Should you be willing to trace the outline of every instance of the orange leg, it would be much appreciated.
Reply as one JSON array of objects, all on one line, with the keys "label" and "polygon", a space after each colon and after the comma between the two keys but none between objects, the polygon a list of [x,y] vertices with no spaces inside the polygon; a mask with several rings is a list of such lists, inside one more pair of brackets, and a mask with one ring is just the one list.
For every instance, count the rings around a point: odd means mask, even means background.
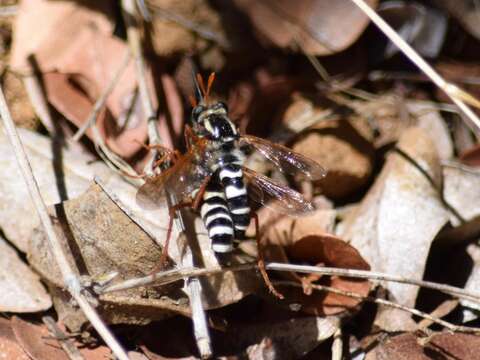
[{"label": "orange leg", "polygon": [[169,208],[169,220],[166,237],[166,241],[163,249],[159,264],[154,269],[151,273],[155,273],[159,271],[165,267],[167,261],[169,244],[173,227],[173,221],[175,217],[175,214],[177,211],[187,207],[191,207],[195,210],[197,210],[202,199],[207,185],[211,177],[207,177],[202,184],[193,201],[182,202],[173,206]]},{"label": "orange leg", "polygon": [[280,299],[284,299],[283,295],[277,291],[271,282],[266,270],[264,258],[263,253],[263,246],[261,242],[260,233],[259,222],[258,215],[254,212],[252,212],[252,217],[255,223],[256,239],[258,251],[258,267],[265,283],[265,284],[272,294]]}]

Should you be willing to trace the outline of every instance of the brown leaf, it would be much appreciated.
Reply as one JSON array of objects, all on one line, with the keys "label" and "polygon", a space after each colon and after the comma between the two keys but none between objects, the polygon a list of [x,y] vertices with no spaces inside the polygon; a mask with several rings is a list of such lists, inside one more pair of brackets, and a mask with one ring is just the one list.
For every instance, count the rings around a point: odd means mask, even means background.
[{"label": "brown leaf", "polygon": [[372,144],[363,137],[353,125],[351,122],[346,119],[330,120],[321,121],[316,125],[300,135],[298,139],[294,141],[292,149],[316,161],[328,170],[326,177],[315,183],[321,193],[330,198],[337,199],[347,196],[365,185],[369,178],[373,168],[373,164],[374,150]]},{"label": "brown leaf", "polygon": [[29,0],[21,2],[14,26],[11,62],[12,68],[19,72],[28,72],[30,68],[28,61],[28,57],[33,54],[37,55],[37,60],[46,71],[54,70],[63,57],[73,48],[79,45],[72,39],[87,28],[92,28],[103,34],[111,34],[114,26],[110,19],[112,5],[110,1],[104,1],[97,3],[93,6],[82,6],[76,2],[53,2],[46,0]]},{"label": "brown leaf", "polygon": [[[261,1],[245,0],[234,0],[238,7],[247,13],[257,30],[270,41],[280,47],[289,47],[298,49],[297,40],[303,50],[312,55],[329,55],[344,50],[354,42],[361,34],[368,24],[368,18],[349,0],[338,0],[333,2],[325,0],[302,0],[294,2],[287,0],[278,1],[272,0]],[[377,4],[378,0],[370,0],[366,2],[374,9]]]},{"label": "brown leaf", "polygon": [[[19,71],[28,71],[28,57],[33,56],[41,72],[45,74],[44,80],[48,99],[65,117],[79,127],[86,121],[94,102],[108,85],[122,63],[128,47],[124,42],[113,36],[113,23],[109,20],[113,7],[113,2],[105,1],[88,6],[84,6],[76,2],[51,2],[43,0],[30,0],[22,4],[17,21],[16,28],[17,35],[14,39],[12,66]],[[130,157],[141,149],[141,145],[135,141],[143,142],[146,138],[147,127],[139,97],[135,95],[137,86],[134,64],[132,60],[123,73],[106,102],[107,111],[102,115],[106,118],[98,123],[101,132],[107,138],[107,142],[113,151],[124,157]],[[147,71],[147,80],[155,108],[157,104],[151,72]],[[31,26],[36,23],[41,30],[31,38],[25,41],[26,34],[31,37]],[[91,131],[87,131],[87,135],[93,139]]]},{"label": "brown leaf", "polygon": [[411,333],[408,333],[393,337],[381,344],[372,351],[367,354],[366,360],[381,360],[385,359],[394,360],[428,360],[432,358],[424,353],[424,349],[417,342],[415,335]]},{"label": "brown leaf", "polygon": [[4,239],[0,237],[0,298],[0,311],[5,312],[15,312],[19,313],[44,311],[51,307],[52,303],[50,297],[46,292],[37,275],[20,259],[15,251]]},{"label": "brown leaf", "polygon": [[[159,263],[161,250],[145,231],[155,231],[165,242],[168,217],[168,208],[163,208],[153,212],[157,218],[150,223],[147,217],[135,217],[136,221],[140,218],[141,222],[149,224],[144,230],[119,208],[98,185],[92,185],[90,189],[78,198],[64,202],[51,211],[55,221],[55,226],[68,254],[73,253],[69,258],[72,266],[94,279],[99,279],[113,271],[118,271],[119,275],[116,282],[149,274]],[[105,294],[100,297],[102,315],[105,320],[112,323],[126,323],[143,324],[155,319],[161,319],[174,312],[189,316],[188,299],[182,290],[182,282],[167,286],[156,287],[152,286]],[[43,232],[39,232],[33,237],[30,255],[31,262],[44,278],[53,286],[51,290],[55,298],[54,303],[60,317],[70,329],[77,330],[85,319],[78,316],[78,310],[72,307],[66,294],[58,289],[63,285],[57,265],[51,257]],[[222,306],[239,300],[256,289],[261,285],[254,273],[235,274],[228,272],[202,280],[205,291],[204,305],[207,309]],[[204,232],[199,238],[206,266],[214,266],[218,263],[211,249],[211,244]],[[135,202],[135,187],[118,180],[111,180],[110,184],[115,190],[114,194],[130,195],[130,202]],[[175,230],[168,253],[178,262],[184,244],[177,244]],[[131,207],[131,214],[144,214],[146,210],[139,210],[137,205]],[[202,223],[198,218],[197,225]]]},{"label": "brown leaf", "polygon": [[[448,220],[448,214],[439,198],[438,193],[420,170],[398,153],[391,153],[388,158],[385,166],[359,207],[349,214],[340,227],[338,233],[345,238],[365,257],[374,270],[403,276],[407,278],[421,279],[426,263],[432,241]],[[418,128],[411,128],[404,132],[397,146],[407,154],[425,171],[430,175],[436,185],[441,181],[441,170],[438,156],[433,142],[426,133]],[[396,301],[407,306],[413,306],[419,289],[389,282],[386,286]]]},{"label": "brown leaf", "polygon": [[31,360],[31,358],[24,352],[22,348],[18,343],[14,333],[11,327],[11,321],[0,317],[0,358],[5,359]]},{"label": "brown leaf", "polygon": [[429,338],[424,339],[416,337],[413,333],[408,333],[392,337],[367,354],[366,360],[381,360],[385,359],[394,360],[424,360],[433,359],[456,360],[467,360],[480,359],[479,353],[480,345],[480,338],[475,335],[456,333],[449,333],[445,332],[443,333],[435,334]]},{"label": "brown leaf", "polygon": [[468,150],[467,150],[460,155],[459,158],[462,163],[469,166],[476,167],[480,167],[480,145],[476,145]]},{"label": "brown leaf", "polygon": [[68,360],[68,357],[61,347],[57,340],[51,338],[51,336],[45,325],[35,325],[14,316],[11,321],[12,329],[17,340],[23,349],[32,359],[37,360],[51,359],[52,360]]},{"label": "brown leaf", "polygon": [[[268,242],[265,252],[267,259],[274,261],[287,261],[294,264],[307,264],[312,265],[366,270],[370,269],[369,265],[360,255],[357,250],[340,239],[330,234],[317,234],[295,239],[284,248]],[[306,295],[302,289],[289,286],[279,286],[279,291],[284,294],[289,303],[298,303],[302,305],[301,310],[306,313],[319,316],[336,314],[355,307],[359,304],[361,300],[329,292],[312,291],[310,295]],[[366,297],[370,290],[370,284],[368,280],[351,279],[339,277],[322,277],[307,275],[289,275],[288,278],[301,283],[306,280],[310,283],[333,287],[337,289],[356,293]]]}]

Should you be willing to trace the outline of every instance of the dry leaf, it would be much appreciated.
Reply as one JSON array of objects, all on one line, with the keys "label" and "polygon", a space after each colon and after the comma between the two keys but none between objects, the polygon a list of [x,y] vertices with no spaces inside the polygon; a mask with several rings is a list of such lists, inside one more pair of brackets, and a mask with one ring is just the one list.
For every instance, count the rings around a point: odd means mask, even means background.
[{"label": "dry leaf", "polygon": [[[263,342],[267,341],[269,352],[275,354],[275,359],[297,359],[309,352],[325,340],[329,339],[338,328],[339,320],[335,317],[302,317],[276,320],[266,322],[255,319],[243,319],[232,324],[228,321],[227,328],[222,331],[211,329],[212,344],[217,357],[235,355],[240,358],[244,358]],[[191,323],[178,317],[154,324],[144,332],[141,348],[151,359],[194,359],[198,357],[192,333]]]},{"label": "dry leaf", "polygon": [[[87,7],[77,2],[52,2],[41,0],[30,0],[23,3],[17,21],[13,48],[12,65],[17,71],[28,71],[28,56],[34,56],[40,71],[45,74],[44,81],[48,99],[65,117],[79,127],[86,121],[95,101],[108,85],[122,63],[128,47],[124,42],[113,36],[113,24],[109,19],[113,10],[113,2],[105,1]],[[144,142],[146,138],[147,126],[136,88],[135,67],[132,60],[123,73],[106,102],[107,111],[100,118],[98,125],[112,150],[124,157],[129,157],[141,150],[141,145],[135,141]],[[157,105],[151,72],[147,70],[147,79],[154,107]],[[38,22],[41,29],[33,38],[25,39],[26,35],[31,36],[31,25]],[[86,134],[93,139],[90,129]]]},{"label": "dry leaf", "polygon": [[[452,215],[451,219],[451,223],[458,226],[450,230],[442,237],[442,242],[455,244],[460,241],[465,241],[478,238],[480,231],[480,173],[477,173],[475,168],[471,168],[470,172],[460,167],[444,167],[443,171],[444,175],[444,199],[468,222],[465,224],[460,224],[458,219]],[[469,277],[465,285],[465,290],[477,293],[480,289],[480,252],[476,243],[467,246],[467,251],[473,261],[473,266]],[[461,304],[475,309],[479,309],[478,304],[465,300],[461,300]]]},{"label": "dry leaf", "polygon": [[[448,221],[449,214],[444,208],[438,194],[422,172],[398,153],[393,153],[388,156],[385,166],[359,207],[349,215],[339,229],[339,235],[346,239],[366,258],[374,271],[379,271],[414,279],[421,279],[432,242],[439,231]],[[418,128],[410,128],[404,132],[397,146],[410,156],[418,165],[430,175],[435,183],[439,184],[441,180],[441,170],[437,153],[433,142],[424,131]],[[407,306],[414,306],[418,288],[394,283],[388,283],[384,286],[391,292],[394,301]]]},{"label": "dry leaf", "polygon": [[[368,263],[363,260],[358,251],[340,239],[332,235],[318,233],[315,235],[311,235],[300,238],[290,238],[290,244],[282,246],[277,245],[274,240],[267,238],[265,256],[268,260],[312,265],[365,270],[370,270]],[[325,291],[312,291],[307,296],[302,288],[279,285],[278,290],[284,294],[289,303],[300,304],[302,312],[319,316],[337,314],[356,307],[362,300]],[[370,290],[370,284],[368,280],[352,279],[333,276],[329,277],[324,277],[308,275],[284,274],[286,278],[301,284],[306,280],[308,284],[316,284],[328,286],[344,291],[356,293],[362,296],[367,296]]]},{"label": "dry leaf", "polygon": [[[333,2],[325,0],[301,0],[294,2],[287,0],[277,1],[267,0],[263,1],[243,0],[235,0],[235,4],[248,15],[253,24],[259,32],[271,42],[280,47],[288,47],[298,49],[297,42],[306,53],[313,55],[329,55],[343,50],[355,42],[369,23],[368,19],[355,4],[347,0],[337,0]],[[378,0],[368,0],[367,3],[375,9]]]},{"label": "dry leaf", "polygon": [[14,333],[11,327],[11,321],[0,317],[0,358],[4,359],[31,360],[31,358],[24,352],[22,348],[18,343]]},{"label": "dry leaf", "polygon": [[[211,7],[207,1],[191,0],[149,0],[148,5],[153,16],[152,25],[153,36],[152,41],[153,48],[159,56],[166,56],[178,53],[206,50],[209,45],[207,38],[213,40],[217,43],[226,46],[228,43],[220,14]],[[198,30],[197,35],[192,29]],[[190,28],[184,25],[189,24]]]},{"label": "dry leaf", "polygon": [[440,333],[424,339],[416,337],[413,333],[408,333],[395,336],[380,344],[372,351],[367,354],[366,360],[427,360],[431,359],[454,360],[467,360],[479,359],[480,338],[474,335],[457,333],[448,333]]},{"label": "dry leaf", "polygon": [[50,297],[46,292],[38,277],[18,256],[14,249],[10,247],[4,239],[0,237],[0,307],[0,311],[5,312],[12,312],[23,313],[43,311],[51,307],[52,303]]},{"label": "dry leaf", "polygon": [[[97,162],[89,164],[94,158],[80,151],[76,148],[66,149],[61,147],[61,143],[24,129],[18,129],[20,136],[25,148],[43,199],[47,205],[59,203],[62,199],[73,198],[85,191],[96,174],[100,175],[108,171],[106,166]],[[23,252],[27,252],[34,228],[39,225],[39,220],[27,189],[20,172],[11,146],[2,128],[0,134],[0,165],[3,170],[0,173],[0,226],[8,239]]]},{"label": "dry leaf", "polygon": [[461,162],[466,165],[474,167],[480,167],[480,145],[475,145],[474,147],[469,149],[462,153],[459,157]]},{"label": "dry leaf", "polygon": [[293,143],[292,149],[316,161],[328,170],[326,177],[316,183],[320,192],[330,198],[336,199],[341,198],[353,193],[366,184],[372,171],[373,166],[374,150],[372,144],[364,138],[350,122],[344,118],[340,120],[328,120],[322,121],[301,134]]},{"label": "dry leaf", "polygon": [[[98,185],[93,185],[90,189],[79,197],[57,206],[52,214],[55,218],[56,228],[63,241],[74,254],[73,258],[69,256],[72,266],[79,269],[83,275],[88,275],[94,279],[99,279],[113,271],[119,271],[118,281],[148,275],[159,263],[161,250],[142,228],[141,228],[116,205]],[[152,286],[101,295],[102,316],[109,322],[142,324],[155,319],[160,319],[173,312],[189,315],[188,299],[181,289],[181,282],[169,286],[157,287]],[[209,308],[222,306],[239,300],[257,288],[261,284],[255,275],[247,272],[236,274],[228,272],[202,280],[204,291],[204,307]],[[33,238],[29,259],[47,281],[57,287],[62,287],[61,277],[56,264],[51,257],[43,232],[38,232]],[[68,297],[56,290],[55,295],[55,305],[63,320],[71,329],[77,329],[82,321],[68,304]],[[168,219],[168,209],[159,209],[156,214],[161,216],[148,227],[165,239]],[[120,194],[130,193],[134,199],[135,189],[130,185],[117,181],[116,191]],[[180,251],[173,236],[170,250],[176,249],[172,254],[178,262]],[[211,246],[206,234],[199,237],[203,248]],[[208,263],[207,266],[218,265],[211,249],[204,249],[206,263],[208,253],[215,260],[215,264]]]},{"label": "dry leaf", "polygon": [[109,1],[98,2],[93,6],[83,6],[77,2],[38,0],[26,0],[21,2],[14,26],[12,47],[11,66],[16,72],[29,72],[30,68],[28,61],[29,56],[36,54],[38,63],[46,70],[54,70],[63,57],[70,52],[71,47],[77,47],[76,43],[70,40],[84,29],[90,27],[103,34],[112,34],[114,26],[109,18],[113,3]]},{"label": "dry leaf", "polygon": [[53,360],[68,360],[69,358],[60,346],[57,340],[53,339],[45,325],[35,325],[20,318],[14,316],[11,320],[12,329],[18,342],[25,352],[34,360],[42,360],[46,359]]},{"label": "dry leaf", "polygon": [[[435,8],[425,6],[421,3],[415,2],[397,1],[383,1],[379,6],[377,10],[380,16],[397,31],[402,38],[411,45],[420,55],[431,58],[437,57],[441,49],[445,39],[447,28],[447,18],[445,14]],[[389,42],[384,53],[386,59],[401,51],[393,43]]]}]

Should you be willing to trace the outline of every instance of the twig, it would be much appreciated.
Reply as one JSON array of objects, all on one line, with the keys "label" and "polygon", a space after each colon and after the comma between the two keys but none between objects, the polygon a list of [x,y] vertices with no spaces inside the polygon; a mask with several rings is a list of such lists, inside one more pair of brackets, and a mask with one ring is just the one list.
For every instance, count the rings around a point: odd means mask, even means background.
[{"label": "twig", "polygon": [[[437,318],[441,318],[447,315],[453,311],[458,305],[459,303],[458,299],[450,299],[441,303],[434,311],[430,313],[431,316]],[[429,327],[429,326],[434,322],[429,319],[424,319],[418,323],[418,329],[423,331]]]},{"label": "twig", "polygon": [[343,358],[343,347],[342,330],[341,326],[339,326],[334,333],[333,337],[332,350],[332,360],[342,360]]},{"label": "twig", "polygon": [[136,19],[136,8],[134,0],[122,0],[122,12],[127,28],[127,37],[131,52],[135,61],[137,77],[142,107],[147,117],[148,125],[148,137],[152,144],[161,144],[161,140],[158,132],[156,118],[156,113],[150,96],[146,77],[145,64],[141,43],[140,31]]},{"label": "twig", "polygon": [[128,359],[127,355],[115,338],[100,318],[96,311],[87,300],[82,293],[82,287],[75,273],[69,263],[58,238],[55,232],[45,204],[42,199],[38,185],[35,179],[29,162],[7,105],[2,88],[0,86],[0,113],[4,126],[7,135],[14,151],[17,162],[35,207],[45,231],[50,249],[55,260],[60,270],[65,286],[96,330],[118,358],[124,360]]},{"label": "twig", "polygon": [[[401,305],[390,301],[369,296],[364,296],[360,294],[353,292],[338,289],[332,287],[314,284],[310,284],[311,288],[316,290],[325,291],[358,299],[364,301],[372,302],[377,304],[402,310],[431,321],[443,326],[451,331],[480,334],[480,328],[468,327],[459,325],[455,325],[449,322],[440,319],[416,309]],[[274,284],[292,286],[302,288],[302,284],[291,281],[276,281]]]},{"label": "twig", "polygon": [[68,338],[58,326],[51,316],[43,316],[42,320],[49,330],[50,332],[60,344],[63,349],[67,355],[71,360],[84,360],[84,358],[72,340]]},{"label": "twig", "polygon": [[[157,144],[162,145],[158,130],[156,115],[150,96],[145,73],[145,63],[140,38],[140,34],[136,18],[136,10],[134,0],[122,0],[122,12],[127,28],[127,36],[130,47],[135,60],[138,82],[143,109],[147,116],[148,126],[148,135],[150,144]],[[200,282],[198,278],[189,278],[186,282],[186,286],[191,308],[194,333],[201,358],[208,358],[212,356],[211,342],[205,313],[202,302],[202,290]],[[182,257],[181,264],[182,267],[194,267],[194,262],[193,251],[187,248]],[[181,235],[179,238],[185,237],[185,228],[183,216],[181,211],[177,211],[174,223]],[[154,172],[153,164],[158,154],[155,149],[150,162],[147,166],[145,173],[150,174]],[[169,207],[178,202],[173,193],[169,193],[167,188],[167,198]]]},{"label": "twig", "polygon": [[118,68],[111,79],[109,83],[95,103],[87,119],[81,127],[77,131],[73,137],[73,141],[78,141],[84,134],[95,122],[97,118],[98,114],[103,107],[112,91],[113,91],[130,61],[130,50],[128,49],[125,54]]},{"label": "twig", "polygon": [[55,128],[51,114],[49,110],[47,101],[42,90],[42,86],[38,78],[38,76],[32,69],[32,73],[27,75],[23,77],[23,81],[27,94],[32,105],[37,115],[40,119],[42,123],[50,134],[52,134],[55,132]]},{"label": "twig", "polygon": [[401,38],[395,30],[391,27],[363,0],[351,0],[360,8],[381,31],[427,76],[441,89],[445,92],[448,97],[454,102],[465,115],[469,121],[469,124],[476,135],[480,138],[480,120],[475,114],[464,102],[464,101],[473,106],[478,107],[479,101],[469,94],[455,85],[444,80],[437,71],[432,68],[412,47]]},{"label": "twig", "polygon": [[[399,276],[376,272],[361,270],[339,268],[323,267],[277,263],[266,263],[267,270],[308,273],[330,276],[339,276],[381,281],[390,281],[432,289],[465,299],[480,303],[480,294],[474,294],[457,287],[421,280],[409,279]],[[129,289],[147,285],[154,283],[157,285],[165,285],[186,278],[213,275],[229,271],[243,271],[257,269],[257,263],[248,263],[229,267],[203,268],[187,268],[162,272],[140,278],[130,279],[123,282],[106,287],[99,293],[104,293]]]}]

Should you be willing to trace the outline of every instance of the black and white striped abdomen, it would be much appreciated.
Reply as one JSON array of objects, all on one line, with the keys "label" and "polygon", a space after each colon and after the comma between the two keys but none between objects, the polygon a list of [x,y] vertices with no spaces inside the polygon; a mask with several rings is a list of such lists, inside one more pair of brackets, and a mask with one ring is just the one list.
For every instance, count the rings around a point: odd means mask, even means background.
[{"label": "black and white striped abdomen", "polygon": [[240,240],[245,239],[245,233],[250,221],[250,208],[248,202],[247,190],[244,182],[242,168],[240,164],[241,160],[239,159],[234,163],[224,164],[219,170],[219,178],[222,184],[229,212],[233,222],[235,239]]},{"label": "black and white striped abdomen", "polygon": [[212,176],[212,177],[205,190],[203,197],[203,202],[201,206],[201,216],[207,230],[210,239],[212,243],[212,248],[215,253],[227,253],[233,251],[234,227],[232,217],[231,217],[224,190],[222,184],[220,184],[217,176]]}]

